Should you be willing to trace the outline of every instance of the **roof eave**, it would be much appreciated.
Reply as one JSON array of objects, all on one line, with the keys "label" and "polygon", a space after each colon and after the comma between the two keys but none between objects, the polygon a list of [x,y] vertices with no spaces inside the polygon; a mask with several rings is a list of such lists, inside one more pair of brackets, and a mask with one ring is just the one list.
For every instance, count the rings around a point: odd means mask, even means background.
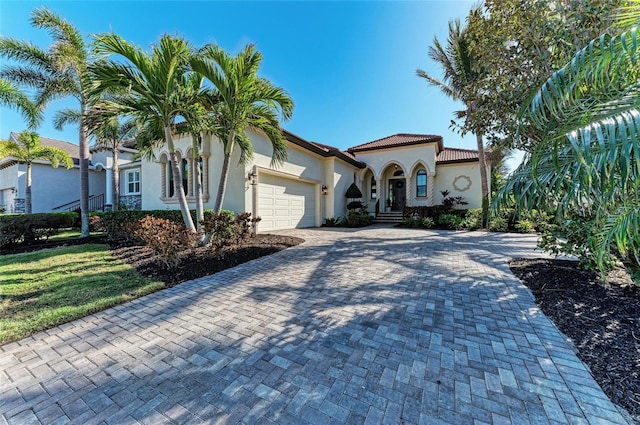
[{"label": "roof eave", "polygon": [[467,159],[447,160],[443,161],[439,160],[436,160],[436,164],[442,165],[453,164],[462,163],[466,163],[479,162],[479,158],[467,158]]},{"label": "roof eave", "polygon": [[443,150],[443,140],[441,137],[437,139],[426,139],[401,143],[393,145],[385,146],[364,147],[358,148],[356,147],[347,149],[348,152],[352,152],[354,153],[368,151],[388,149],[393,149],[402,147],[419,145],[424,144],[428,144],[437,143],[440,150]]}]

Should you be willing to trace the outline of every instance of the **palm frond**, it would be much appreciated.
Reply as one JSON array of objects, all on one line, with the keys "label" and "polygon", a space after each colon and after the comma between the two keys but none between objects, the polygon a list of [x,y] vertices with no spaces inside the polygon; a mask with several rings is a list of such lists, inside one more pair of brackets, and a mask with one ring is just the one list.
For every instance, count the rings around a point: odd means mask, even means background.
[{"label": "palm frond", "polygon": [[82,114],[79,110],[70,108],[64,108],[57,111],[54,116],[53,121],[54,128],[58,130],[62,130],[66,125],[71,124],[79,125],[82,121]]},{"label": "palm frond", "polygon": [[7,107],[18,110],[28,122],[29,127],[34,128],[42,121],[43,117],[41,109],[36,107],[32,101],[14,85],[8,81],[0,78],[0,103]]}]

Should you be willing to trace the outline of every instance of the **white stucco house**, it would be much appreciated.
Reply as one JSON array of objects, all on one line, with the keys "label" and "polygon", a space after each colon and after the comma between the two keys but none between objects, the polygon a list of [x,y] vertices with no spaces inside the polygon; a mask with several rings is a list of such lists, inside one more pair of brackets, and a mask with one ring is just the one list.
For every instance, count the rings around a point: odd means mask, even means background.
[{"label": "white stucco house", "polygon": [[[56,211],[71,211],[79,207],[80,182],[79,173],[79,150],[78,145],[55,139],[40,137],[40,143],[45,146],[55,147],[63,150],[69,154],[73,160],[74,166],[70,170],[62,166],[54,169],[49,161],[39,160],[32,163],[32,213]],[[0,158],[0,210],[9,213],[25,213],[26,179],[26,164],[20,162],[13,157]],[[90,195],[90,203],[94,210],[103,209],[105,192],[105,175],[104,168],[94,162],[96,158],[92,157],[90,161],[89,173]],[[12,132],[8,138],[12,141],[18,141],[19,133]]]},{"label": "white stucco house", "polygon": [[[452,196],[464,196],[469,208],[480,208],[481,202],[478,151],[444,147],[442,136],[418,134],[398,134],[355,146],[344,151],[331,146],[309,141],[283,129],[288,147],[288,155],[285,163],[275,168],[271,164],[271,145],[265,135],[255,132],[248,133],[254,148],[254,155],[250,162],[240,165],[237,152],[232,160],[223,208],[238,212],[247,211],[262,219],[258,226],[258,231],[320,226],[325,218],[345,216],[348,200],[345,195],[347,189],[354,181],[363,192],[363,200],[370,213],[379,215],[401,213],[405,206],[436,205],[442,201],[441,191],[448,190]],[[120,202],[131,209],[179,209],[174,189],[167,148],[159,148],[152,159],[138,159],[131,143],[120,150]],[[200,161],[202,173],[205,208],[214,208],[223,156],[222,144],[212,136],[205,136],[202,143]],[[102,176],[91,181],[91,194],[104,194],[104,204],[108,207],[113,201],[110,175],[113,164],[108,151],[93,149],[92,154],[92,172]],[[177,133],[174,140],[180,165],[183,185],[189,203],[195,208],[193,161],[191,153],[191,135]],[[74,195],[49,200],[50,208],[40,207],[39,212],[78,198],[78,179],[76,173],[69,178],[74,182],[66,184]],[[0,190],[13,187],[20,195],[20,183],[5,183],[4,175],[6,159],[0,165]],[[54,179],[38,178],[33,180],[43,191],[56,184]],[[9,198],[0,198],[7,204]]]},{"label": "white stucco house", "polygon": [[[258,231],[320,226],[325,218],[338,217],[346,215],[346,190],[354,182],[360,187],[371,214],[401,213],[405,206],[436,205],[442,201],[441,191],[448,190],[452,196],[463,196],[468,203],[469,208],[481,208],[481,195],[478,153],[473,150],[444,148],[442,136],[414,134],[398,134],[355,146],[345,151],[326,145],[308,141],[288,131],[283,131],[289,148],[286,162],[277,168],[271,167],[271,145],[265,135],[248,132],[255,151],[251,162],[238,166],[238,156],[233,157],[223,208],[235,211],[247,211],[262,218]],[[178,208],[177,199],[174,195],[168,153],[165,148],[156,151],[155,160],[142,160],[141,165],[141,205],[143,209],[157,209]],[[205,137],[201,151],[201,163],[205,208],[212,208],[215,201],[223,155],[222,145],[215,138]],[[181,165],[183,184],[189,202],[194,203],[193,190],[194,186],[190,135],[176,135],[175,143]]]}]

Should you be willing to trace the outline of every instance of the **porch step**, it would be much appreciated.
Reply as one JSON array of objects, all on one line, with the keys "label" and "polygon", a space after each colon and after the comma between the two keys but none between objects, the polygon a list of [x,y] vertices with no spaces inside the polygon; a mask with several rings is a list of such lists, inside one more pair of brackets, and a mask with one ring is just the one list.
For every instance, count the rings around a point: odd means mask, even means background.
[{"label": "porch step", "polygon": [[403,213],[401,212],[380,212],[376,215],[375,222],[378,223],[401,223],[403,219]]}]

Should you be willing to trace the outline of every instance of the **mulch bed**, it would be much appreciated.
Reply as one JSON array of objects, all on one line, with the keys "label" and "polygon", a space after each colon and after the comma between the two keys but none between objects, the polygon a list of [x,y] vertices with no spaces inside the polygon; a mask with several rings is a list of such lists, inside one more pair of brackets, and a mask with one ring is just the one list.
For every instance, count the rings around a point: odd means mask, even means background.
[{"label": "mulch bed", "polygon": [[605,286],[596,272],[586,270],[574,261],[531,259],[515,259],[510,262],[510,267],[515,276],[531,289],[540,308],[574,344],[578,351],[578,356],[591,370],[592,374],[609,398],[618,405],[623,407],[636,419],[640,418],[640,288],[629,284],[620,271],[611,274]]},{"label": "mulch bed", "polygon": [[238,245],[227,246],[216,252],[210,247],[195,248],[181,258],[177,267],[171,267],[161,260],[148,248],[144,246],[136,246],[112,247],[112,252],[115,257],[133,266],[140,274],[164,282],[168,288],[185,281],[209,275],[260,257],[265,256],[302,243],[304,239],[288,236],[264,234],[259,234]]}]

